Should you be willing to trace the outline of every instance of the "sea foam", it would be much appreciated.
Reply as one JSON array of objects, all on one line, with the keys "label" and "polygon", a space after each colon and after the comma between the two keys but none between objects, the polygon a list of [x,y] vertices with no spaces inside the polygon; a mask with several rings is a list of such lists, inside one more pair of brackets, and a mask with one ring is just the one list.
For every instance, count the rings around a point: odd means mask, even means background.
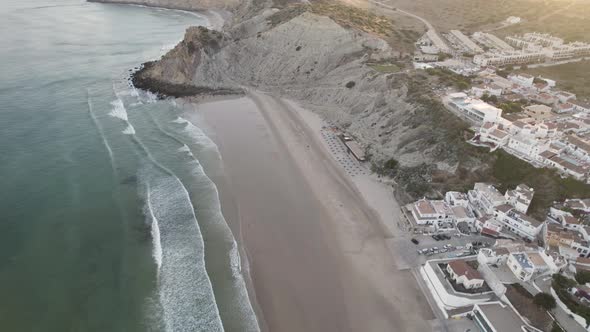
[{"label": "sea foam", "polygon": [[109,114],[110,116],[121,119],[121,120],[128,121],[128,116],[127,111],[122,100],[118,98],[110,103],[113,107],[112,110]]}]

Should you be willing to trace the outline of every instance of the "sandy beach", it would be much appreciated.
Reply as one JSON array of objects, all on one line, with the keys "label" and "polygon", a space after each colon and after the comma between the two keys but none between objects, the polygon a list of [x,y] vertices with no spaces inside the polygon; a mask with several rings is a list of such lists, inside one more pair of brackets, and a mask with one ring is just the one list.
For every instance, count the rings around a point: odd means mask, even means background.
[{"label": "sandy beach", "polygon": [[194,121],[204,120],[213,139],[219,146],[223,161],[225,178],[218,181],[224,214],[245,251],[262,329],[273,331],[431,331],[429,322],[434,316],[410,270],[398,271],[385,241],[395,235],[396,206],[392,205],[386,189],[367,180],[367,176],[354,179],[338,165],[320,138],[321,120],[289,102],[253,91],[244,98],[221,100],[200,104],[186,116]]}]

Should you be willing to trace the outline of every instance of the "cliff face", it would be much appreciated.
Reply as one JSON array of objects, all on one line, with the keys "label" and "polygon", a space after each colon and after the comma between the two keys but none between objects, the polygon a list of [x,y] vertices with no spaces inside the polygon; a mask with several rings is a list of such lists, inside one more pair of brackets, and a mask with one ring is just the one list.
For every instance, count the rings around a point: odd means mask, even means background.
[{"label": "cliff face", "polygon": [[[388,74],[378,72],[365,64],[372,59],[391,59],[395,53],[388,44],[378,37],[350,28],[345,28],[328,17],[317,15],[300,6],[281,9],[268,9],[227,29],[222,33],[215,33],[202,28],[190,28],[183,41],[159,61],[152,63],[138,74],[143,79],[195,88],[196,93],[216,91],[220,92],[241,91],[252,88],[295,100],[318,113],[328,121],[345,128],[367,147],[374,160],[381,161],[393,157],[406,167],[414,167],[426,163],[453,173],[459,162],[461,152],[448,140],[456,124],[448,112],[429,109],[428,104],[431,100],[422,98],[421,104],[414,101],[422,97],[416,86],[421,84],[410,69]],[[429,181],[429,168],[419,170],[420,181]],[[190,93],[166,93],[177,96]]]},{"label": "cliff face", "polygon": [[404,84],[406,77],[404,73],[385,75],[377,72],[364,64],[370,58],[389,58],[394,52],[383,40],[362,32],[344,28],[329,18],[305,11],[274,25],[277,16],[285,13],[268,10],[229,29],[213,44],[203,43],[203,33],[195,33],[190,28],[183,42],[142,74],[158,80],[214,89],[236,89],[251,87],[297,100],[318,112],[330,121],[348,127],[362,141],[371,145],[373,154],[379,156],[395,156],[405,164],[415,165],[425,161],[432,161],[427,151],[404,148],[403,152],[398,145],[416,128],[409,128],[403,124],[412,114],[414,106],[404,100],[407,88]]}]

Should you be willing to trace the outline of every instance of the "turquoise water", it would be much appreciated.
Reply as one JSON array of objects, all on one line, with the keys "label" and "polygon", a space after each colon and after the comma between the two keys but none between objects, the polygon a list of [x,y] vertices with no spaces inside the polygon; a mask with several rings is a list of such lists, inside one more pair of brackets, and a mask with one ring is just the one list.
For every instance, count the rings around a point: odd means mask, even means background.
[{"label": "turquoise water", "polygon": [[241,276],[235,241],[220,211],[217,190],[205,172],[219,166],[218,149],[200,129],[182,118],[182,112],[173,101],[157,101],[153,96],[134,89],[128,82],[129,71],[142,62],[156,58],[179,41],[187,26],[208,24],[204,18],[195,14],[130,6],[94,4],[76,0],[4,0],[0,7],[0,196],[0,331],[249,331],[258,329]]}]

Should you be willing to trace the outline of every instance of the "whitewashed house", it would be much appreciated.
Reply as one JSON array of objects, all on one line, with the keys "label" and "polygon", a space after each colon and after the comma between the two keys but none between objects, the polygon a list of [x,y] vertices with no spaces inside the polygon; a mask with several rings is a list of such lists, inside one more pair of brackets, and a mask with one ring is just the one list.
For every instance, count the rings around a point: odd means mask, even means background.
[{"label": "whitewashed house", "polygon": [[528,87],[533,87],[534,76],[528,74],[522,73],[520,74],[512,74],[508,76],[508,79],[521,86]]},{"label": "whitewashed house", "polygon": [[504,196],[493,186],[489,184],[483,183],[475,183],[474,188],[468,192],[468,198],[471,205],[474,210],[475,210],[478,217],[494,214],[494,208],[505,203],[506,202]]},{"label": "whitewashed house", "polygon": [[480,272],[475,269],[467,264],[464,260],[455,260],[449,262],[447,266],[447,270],[452,279],[458,284],[462,284],[466,289],[474,289],[482,287],[484,283],[484,279]]},{"label": "whitewashed house", "polygon": [[473,95],[479,98],[483,97],[484,95],[501,97],[503,90],[499,85],[492,83],[489,84],[481,84],[473,86],[470,91],[472,95]]},{"label": "whitewashed house", "polygon": [[506,190],[505,196],[507,203],[511,205],[518,211],[526,214],[531,203],[534,195],[534,189],[529,187],[524,184],[520,184],[513,190]]},{"label": "whitewashed house", "polygon": [[432,226],[445,228],[454,224],[454,217],[453,212],[448,204],[441,200],[429,200],[424,198],[412,204],[408,204],[408,209],[417,225],[426,226]]},{"label": "whitewashed house", "polygon": [[522,281],[526,281],[530,280],[533,275],[534,271],[534,266],[525,253],[513,253],[509,255],[507,261],[507,265],[509,268],[518,279]]},{"label": "whitewashed house", "polygon": [[496,207],[494,217],[503,223],[503,228],[523,238],[530,240],[534,240],[538,234],[543,230],[543,223],[525,214],[518,211],[507,203]]}]

